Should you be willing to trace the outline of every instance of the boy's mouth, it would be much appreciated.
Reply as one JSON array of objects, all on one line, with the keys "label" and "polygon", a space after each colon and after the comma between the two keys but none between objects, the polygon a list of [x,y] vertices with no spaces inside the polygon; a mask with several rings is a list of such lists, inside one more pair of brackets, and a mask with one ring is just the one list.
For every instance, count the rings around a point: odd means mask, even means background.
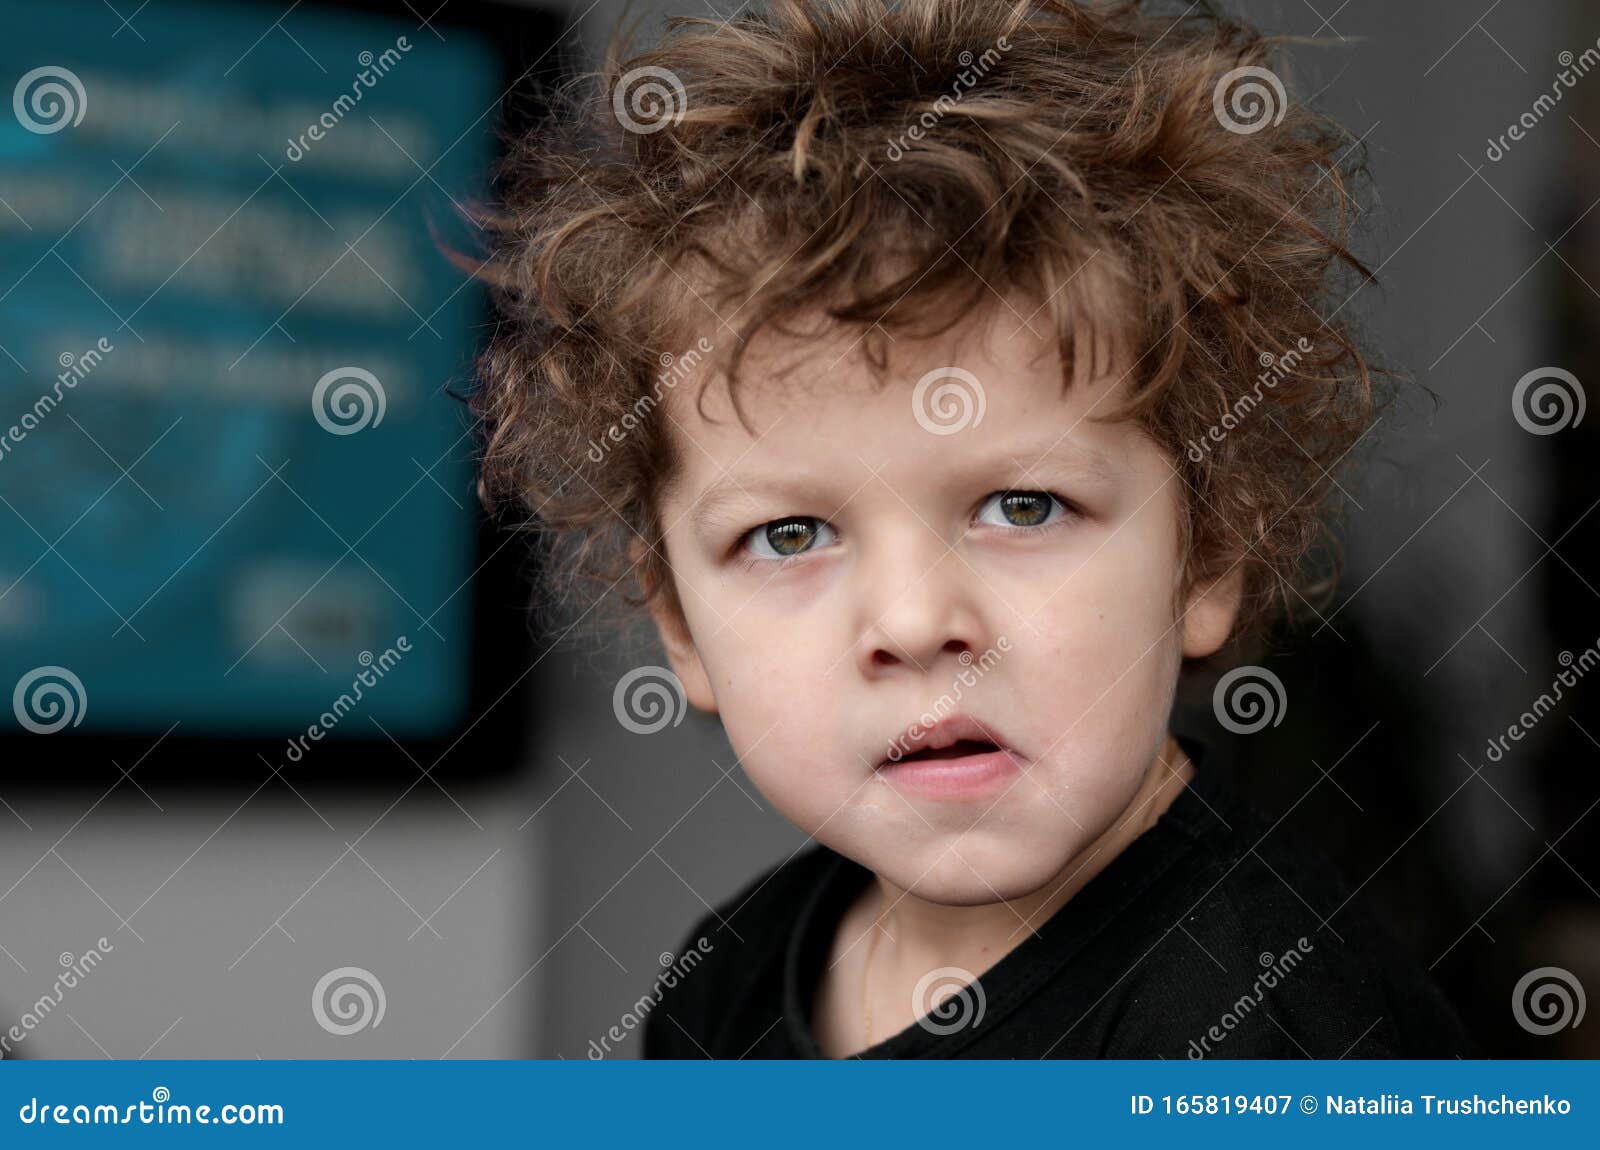
[{"label": "boy's mouth", "polygon": [[1011,785],[1021,768],[1022,758],[1009,747],[1000,733],[967,715],[952,715],[927,728],[914,724],[891,743],[888,753],[877,766],[877,775],[901,789],[942,801],[969,801],[985,797]]},{"label": "boy's mouth", "polygon": [[894,761],[907,762],[957,759],[972,755],[992,752],[1000,750],[999,746],[992,741],[962,739],[948,746],[939,748],[925,748],[906,754]]},{"label": "boy's mouth", "polygon": [[890,745],[890,752],[877,767],[877,776],[900,792],[944,803],[975,803],[997,799],[1016,782],[1022,767],[1022,758],[1002,742],[1003,737],[967,715],[951,715],[930,728],[911,727]]},{"label": "boy's mouth", "polygon": [[909,761],[954,760],[970,756],[1009,750],[1003,736],[989,724],[964,714],[951,714],[928,727],[914,723],[892,741],[885,756],[879,763],[880,767]]}]

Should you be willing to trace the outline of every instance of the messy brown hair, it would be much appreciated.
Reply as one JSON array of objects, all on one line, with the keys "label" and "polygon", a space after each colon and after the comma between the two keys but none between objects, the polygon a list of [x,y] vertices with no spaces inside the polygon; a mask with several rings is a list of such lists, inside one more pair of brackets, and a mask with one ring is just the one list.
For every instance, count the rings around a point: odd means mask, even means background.
[{"label": "messy brown hair", "polygon": [[1241,635],[1331,589],[1330,532],[1338,468],[1375,419],[1374,374],[1341,310],[1342,286],[1371,276],[1347,246],[1362,150],[1339,126],[1287,97],[1272,64],[1279,41],[1206,9],[1164,14],[1137,0],[773,0],[763,12],[671,19],[659,44],[629,57],[619,32],[601,69],[563,88],[551,119],[513,147],[485,270],[502,315],[470,403],[485,428],[480,494],[489,507],[517,502],[552,549],[546,561],[565,602],[584,587],[614,587],[634,566],[644,598],[673,595],[654,501],[674,468],[666,420],[651,413],[685,358],[709,352],[732,380],[754,334],[807,311],[859,328],[869,350],[880,332],[934,334],[1017,288],[1046,306],[1066,366],[1104,331],[1131,350],[1125,405],[1096,417],[1134,420],[1164,447],[1183,482],[1186,589],[1242,568]]}]

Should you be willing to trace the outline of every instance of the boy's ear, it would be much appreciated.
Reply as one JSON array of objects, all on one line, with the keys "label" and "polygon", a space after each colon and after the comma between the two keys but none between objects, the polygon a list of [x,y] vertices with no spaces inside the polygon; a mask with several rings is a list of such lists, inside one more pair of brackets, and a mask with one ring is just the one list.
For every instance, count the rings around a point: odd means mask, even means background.
[{"label": "boy's ear", "polygon": [[1215,654],[1228,640],[1238,616],[1243,596],[1243,569],[1236,564],[1229,572],[1212,582],[1195,586],[1189,593],[1183,620],[1183,654],[1185,658],[1198,659]]},{"label": "boy's ear", "polygon": [[[676,596],[665,589],[658,589],[652,594],[645,587],[652,617],[673,672],[682,684],[688,704],[699,710],[713,714],[717,713],[717,707],[708,676],[694,643]],[[644,545],[636,540],[629,547],[636,572],[644,554]],[[670,572],[664,578],[672,579]]]}]

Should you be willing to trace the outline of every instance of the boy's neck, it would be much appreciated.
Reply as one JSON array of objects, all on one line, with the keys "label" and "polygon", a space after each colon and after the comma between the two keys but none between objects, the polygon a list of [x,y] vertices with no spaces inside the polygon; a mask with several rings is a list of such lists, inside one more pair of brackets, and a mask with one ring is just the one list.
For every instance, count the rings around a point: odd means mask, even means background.
[{"label": "boy's neck", "polygon": [[1194,767],[1170,732],[1162,749],[1152,761],[1135,796],[1106,831],[1072,859],[1042,887],[1020,898],[969,906],[952,906],[931,902],[877,877],[866,893],[869,922],[880,921],[885,933],[878,944],[876,961],[886,968],[925,970],[943,966],[961,967],[980,975],[1026,939],[1164,813],[1194,774]]}]

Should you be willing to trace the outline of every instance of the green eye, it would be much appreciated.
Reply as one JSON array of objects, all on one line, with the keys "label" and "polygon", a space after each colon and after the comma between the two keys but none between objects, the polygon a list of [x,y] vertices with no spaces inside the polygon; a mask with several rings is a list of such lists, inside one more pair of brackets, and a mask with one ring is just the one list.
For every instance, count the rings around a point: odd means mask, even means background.
[{"label": "green eye", "polygon": [[757,528],[747,537],[747,544],[751,552],[762,558],[781,559],[798,555],[832,539],[834,533],[833,528],[820,520],[810,517],[791,517],[772,521]]},{"label": "green eye", "polygon": [[1061,501],[1049,493],[1036,491],[1004,491],[990,496],[979,511],[977,522],[1016,528],[1030,528],[1042,526],[1057,519],[1066,510]]}]

